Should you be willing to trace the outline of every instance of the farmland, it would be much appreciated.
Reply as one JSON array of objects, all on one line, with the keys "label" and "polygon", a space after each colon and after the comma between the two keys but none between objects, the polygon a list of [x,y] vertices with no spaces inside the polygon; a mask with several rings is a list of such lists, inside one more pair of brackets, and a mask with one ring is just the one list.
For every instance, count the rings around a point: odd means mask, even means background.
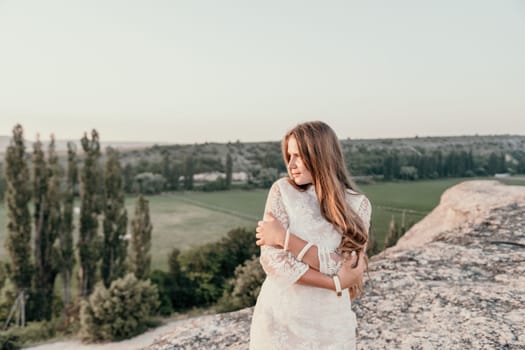
[{"label": "farmland", "polygon": [[[267,190],[258,189],[256,190],[237,190],[213,192],[172,192],[154,196],[149,196],[151,217],[154,225],[152,241],[152,268],[167,269],[167,255],[175,246],[182,250],[202,243],[215,241],[232,229],[240,226],[254,229],[263,212]],[[405,225],[418,221],[438,204],[441,195],[445,189],[468,179],[462,178],[405,182],[382,182],[360,186],[360,190],[370,198],[373,207],[372,222],[372,230],[381,247],[390,221],[393,216],[401,225],[402,214],[405,210]],[[7,215],[3,202],[0,206],[0,240],[5,242]],[[126,202],[129,219],[133,217],[134,198],[128,195]],[[515,179],[500,180],[509,184],[525,185],[525,178]],[[0,260],[8,260],[3,245],[0,248]]]}]

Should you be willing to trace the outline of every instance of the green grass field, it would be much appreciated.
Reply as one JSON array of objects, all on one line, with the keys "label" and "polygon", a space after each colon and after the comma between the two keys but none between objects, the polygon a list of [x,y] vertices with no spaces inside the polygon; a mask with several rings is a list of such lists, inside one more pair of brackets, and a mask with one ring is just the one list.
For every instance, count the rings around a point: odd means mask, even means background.
[{"label": "green grass field", "polygon": [[[175,246],[182,250],[194,245],[217,240],[231,229],[239,226],[256,228],[256,222],[243,218],[187,203],[178,198],[181,194],[169,195],[150,196],[150,213],[153,224],[152,243],[151,253],[152,257],[152,268],[167,269],[167,256]],[[5,242],[7,215],[4,203],[0,207],[0,242]],[[134,197],[126,197],[126,204],[128,215],[128,222],[130,222],[134,212]],[[7,258],[3,243],[0,248],[0,260],[6,260]]]},{"label": "green grass field", "polygon": [[[372,204],[372,221],[373,233],[382,248],[390,220],[393,216],[401,225],[403,209],[405,212],[405,226],[417,222],[432,210],[439,203],[440,197],[444,190],[458,183],[467,180],[462,178],[433,180],[410,182],[398,182],[380,183],[360,186],[360,190],[368,196]],[[208,193],[196,192],[175,195],[176,197],[188,200],[208,208],[218,208],[247,218],[252,217],[257,221],[262,215],[267,194],[267,190],[255,190],[253,191],[235,191]],[[512,184],[520,184],[513,181]]]},{"label": "green grass field", "polygon": [[[191,246],[217,240],[233,228],[241,226],[254,229],[257,221],[262,215],[268,190],[253,190],[249,191],[233,190],[222,192],[180,192],[148,197],[150,201],[150,210],[154,228],[152,242],[152,268],[167,269],[167,255],[175,246],[182,250]],[[373,232],[381,247],[392,215],[401,223],[402,211],[406,211],[406,225],[420,220],[437,205],[444,190],[467,179],[426,180],[425,181],[380,183],[359,186],[361,190],[371,199],[373,211],[372,222]],[[0,206],[0,241],[4,243],[7,217],[3,202]],[[126,203],[129,219],[133,217],[134,197],[126,197]],[[515,180],[505,178],[502,182],[515,185],[525,185],[525,178]],[[3,243],[0,249],[0,260],[7,260]]]}]

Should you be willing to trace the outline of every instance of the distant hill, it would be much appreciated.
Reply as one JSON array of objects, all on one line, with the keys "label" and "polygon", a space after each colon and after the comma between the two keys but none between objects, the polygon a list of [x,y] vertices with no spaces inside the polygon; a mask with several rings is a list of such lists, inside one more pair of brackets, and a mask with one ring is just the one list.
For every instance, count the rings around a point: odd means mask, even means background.
[{"label": "distant hill", "polygon": [[[355,139],[348,138],[340,140],[345,150],[363,147],[370,149],[395,149],[401,151],[418,153],[422,149],[429,151],[440,148],[443,152],[449,149],[466,149],[473,148],[478,152],[484,152],[489,153],[494,151],[525,150],[525,135],[465,135],[463,136],[436,136],[401,138]],[[264,149],[269,145],[280,147],[280,141],[254,142],[217,143],[173,144],[161,142],[117,141],[106,141],[101,139],[102,148],[109,146],[125,151],[135,151],[145,150],[146,155],[155,150],[182,150],[196,148],[204,152],[224,156],[221,151],[225,151],[229,148],[240,148],[249,152],[260,146]],[[11,136],[0,135],[0,154],[3,154],[10,141]],[[67,150],[67,143],[72,140],[62,140],[58,139],[56,143],[57,150],[62,152]],[[29,149],[35,140],[30,139],[25,142],[27,147]],[[42,143],[47,144],[49,138],[42,138]],[[80,140],[73,140],[80,147]]]},{"label": "distant hill", "polygon": [[[360,154],[366,155],[367,158],[373,155],[380,157],[388,151],[396,151],[403,155],[419,155],[439,150],[446,154],[451,151],[472,151],[474,155],[485,157],[494,152],[499,153],[509,153],[519,151],[525,152],[525,136],[519,135],[476,135],[472,136],[422,137],[381,139],[342,139],[341,143],[345,154],[352,154],[355,165],[357,161],[356,156]],[[225,164],[227,154],[231,153],[234,163],[234,171],[248,171],[254,168],[274,168],[283,170],[283,166],[280,141],[266,142],[237,142],[230,143],[211,143],[176,145],[165,145],[127,151],[122,151],[122,162],[127,163],[134,163],[139,161],[160,162],[164,154],[169,154],[171,159],[176,162],[182,163],[185,156],[191,153],[197,158],[212,160]],[[348,164],[352,164],[351,160],[347,159]]]},{"label": "distant hill", "polygon": [[[463,136],[445,136],[373,139],[345,139],[341,141],[347,164],[355,175],[382,174],[384,157],[393,151],[403,158],[405,163],[413,163],[412,158],[429,158],[434,151],[440,151],[445,155],[451,152],[471,152],[478,164],[484,164],[489,155],[494,153],[504,156],[508,165],[521,173],[525,166],[525,135],[465,135]],[[178,168],[181,175],[186,157],[192,155],[194,161],[195,173],[212,172],[216,171],[223,172],[228,153],[233,157],[233,172],[247,172],[255,176],[263,169],[274,169],[279,172],[286,171],[282,158],[280,140],[265,142],[243,142],[179,144],[168,144],[141,142],[120,142],[106,141],[101,139],[102,147],[110,146],[120,149],[122,166],[130,165],[137,168],[135,172],[148,171],[161,174],[164,160],[169,159],[170,164]],[[10,136],[0,136],[0,162],[3,162],[3,154],[10,140]],[[57,140],[58,152],[63,154],[66,149],[67,140]],[[32,139],[26,145],[28,154],[32,149]],[[80,158],[82,153],[78,147]],[[43,142],[49,142],[44,137]],[[79,147],[79,140],[75,141]]]},{"label": "distant hill", "polygon": [[480,155],[490,154],[492,152],[506,152],[516,150],[525,150],[525,135],[465,135],[463,136],[443,136],[421,137],[404,138],[382,139],[350,139],[342,140],[343,147],[356,147],[363,146],[372,149],[395,149],[406,152],[418,153],[422,150],[431,151],[439,149],[445,152],[452,150],[467,150],[471,149],[476,153]]}]

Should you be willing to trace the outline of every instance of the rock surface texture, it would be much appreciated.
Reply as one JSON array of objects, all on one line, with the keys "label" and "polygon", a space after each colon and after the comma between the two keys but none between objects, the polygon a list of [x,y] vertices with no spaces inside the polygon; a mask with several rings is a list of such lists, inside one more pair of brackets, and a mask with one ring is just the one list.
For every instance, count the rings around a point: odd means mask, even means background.
[{"label": "rock surface texture", "polygon": [[[372,258],[369,265],[370,275],[366,282],[366,295],[355,301],[353,307],[358,319],[358,349],[525,349],[525,187],[502,185],[494,181],[468,181],[453,187],[444,193],[438,207],[409,231],[397,245]],[[237,312],[202,317],[188,320],[147,348],[151,350],[186,349],[247,349],[252,307]]]}]

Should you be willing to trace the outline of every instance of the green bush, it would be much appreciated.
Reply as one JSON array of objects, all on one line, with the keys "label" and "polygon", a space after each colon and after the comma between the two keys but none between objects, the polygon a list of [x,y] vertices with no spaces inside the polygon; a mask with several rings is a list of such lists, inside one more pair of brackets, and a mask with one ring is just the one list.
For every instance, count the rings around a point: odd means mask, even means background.
[{"label": "green bush", "polygon": [[31,344],[37,342],[53,337],[55,334],[54,325],[48,321],[41,322],[31,322],[25,327],[12,327],[6,330],[0,332],[0,350],[14,349],[18,349],[25,345]]},{"label": "green bush", "polygon": [[218,303],[218,312],[228,312],[255,305],[257,298],[266,275],[261,265],[257,256],[253,256],[250,260],[246,260],[244,264],[238,266],[235,270],[235,274],[233,278],[229,280],[228,285],[221,299]]},{"label": "green bush", "polygon": [[165,187],[166,183],[166,179],[161,175],[156,173],[146,172],[138,174],[134,177],[134,181],[132,187],[135,193],[152,194],[157,194],[161,192]]},{"label": "green bush", "polygon": [[19,337],[10,333],[8,333],[3,331],[1,332],[0,333],[0,350],[17,350],[21,348],[21,343]]},{"label": "green bush", "polygon": [[151,284],[149,280],[145,281],[139,280],[131,273],[122,278],[113,281],[107,290],[102,283],[98,284],[89,299],[82,302],[81,311],[81,325],[80,336],[85,341],[122,340],[141,333],[148,327],[150,320],[159,304],[157,287]]},{"label": "green bush", "polygon": [[151,282],[158,287],[159,300],[160,304],[159,303],[158,313],[163,316],[169,316],[173,311],[173,307],[171,299],[174,286],[173,287],[174,281],[170,278],[170,274],[167,272],[159,270],[154,270],[150,275]]},{"label": "green bush", "polygon": [[[178,303],[176,299],[180,296],[187,300],[186,306],[210,305],[220,299],[226,286],[228,279],[234,276],[235,268],[254,255],[259,256],[260,250],[253,239],[254,231],[243,228],[237,228],[229,231],[219,242],[208,243],[186,250],[174,259],[170,258],[170,271],[176,282],[172,303],[175,307]],[[171,266],[175,264],[179,264],[175,269]],[[189,290],[192,294],[188,295]]]},{"label": "green bush", "polygon": [[228,186],[225,178],[221,177],[219,177],[214,181],[208,182],[202,185],[200,189],[205,192],[221,191],[228,190]]},{"label": "green bush", "polygon": [[4,280],[3,286],[0,290],[0,320],[7,320],[8,316],[13,305],[17,297],[17,292],[15,284],[8,278]]}]

